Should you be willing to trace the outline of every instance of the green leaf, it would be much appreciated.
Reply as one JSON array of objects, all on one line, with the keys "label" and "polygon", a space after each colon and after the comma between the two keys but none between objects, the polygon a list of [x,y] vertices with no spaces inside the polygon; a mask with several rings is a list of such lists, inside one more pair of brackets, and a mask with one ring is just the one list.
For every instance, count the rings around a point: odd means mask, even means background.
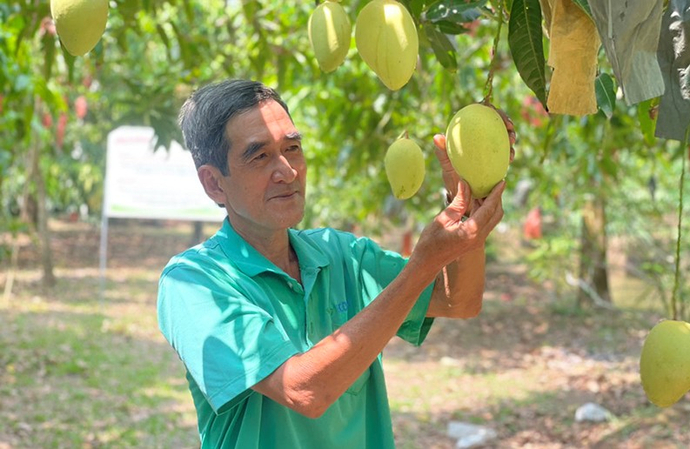
[{"label": "green leaf", "polygon": [[425,5],[425,0],[413,0],[404,3],[408,3],[407,4],[408,9],[413,17],[416,18],[420,17],[422,13],[423,9]]},{"label": "green leaf", "polygon": [[650,99],[637,104],[637,115],[640,127],[640,130],[643,136],[645,143],[650,146],[654,145],[656,141],[655,133],[656,123],[656,115],[652,111],[655,103],[655,99]]},{"label": "green leaf", "polygon": [[467,33],[469,29],[461,24],[453,22],[442,20],[444,21],[440,21],[434,22],[440,32],[444,34],[457,35]]},{"label": "green leaf", "polygon": [[529,88],[533,91],[542,104],[546,107],[546,64],[543,47],[542,18],[539,0],[514,0],[510,17],[508,35],[509,45],[515,65],[521,77]]},{"label": "green leaf", "polygon": [[595,91],[598,107],[609,119],[612,117],[615,106],[616,97],[615,94],[615,88],[613,80],[611,76],[605,73],[601,73],[595,80]]},{"label": "green leaf", "polygon": [[445,68],[452,71],[457,71],[457,59],[455,49],[447,36],[432,26],[424,26],[423,28],[437,59],[441,64]]},{"label": "green leaf", "polygon": [[441,21],[456,23],[465,23],[474,21],[481,16],[481,10],[487,2],[487,0],[481,0],[466,2],[462,0],[450,0],[443,1],[433,4],[425,14],[426,20],[435,23]]}]

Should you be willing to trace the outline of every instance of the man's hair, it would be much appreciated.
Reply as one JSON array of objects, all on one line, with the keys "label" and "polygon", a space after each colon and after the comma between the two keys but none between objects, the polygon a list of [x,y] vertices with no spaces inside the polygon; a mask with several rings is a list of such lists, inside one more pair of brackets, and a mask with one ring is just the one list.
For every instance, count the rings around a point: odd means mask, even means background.
[{"label": "man's hair", "polygon": [[231,148],[232,144],[225,132],[227,123],[234,117],[269,100],[273,100],[280,104],[289,115],[288,107],[276,91],[259,82],[247,80],[225,80],[204,86],[195,91],[186,101],[180,110],[179,123],[187,149],[191,152],[196,168],[206,164],[217,167],[224,176],[228,175],[227,155]]}]

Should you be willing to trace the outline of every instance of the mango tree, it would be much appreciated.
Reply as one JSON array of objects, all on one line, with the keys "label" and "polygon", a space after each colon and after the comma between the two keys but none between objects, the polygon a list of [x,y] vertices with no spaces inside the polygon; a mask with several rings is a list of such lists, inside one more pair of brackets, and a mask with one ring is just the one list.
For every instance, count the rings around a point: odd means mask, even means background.
[{"label": "mango tree", "polygon": [[[614,75],[605,83],[598,72],[616,72],[608,54],[592,59],[592,43],[578,35],[564,36],[560,12],[565,8],[590,35],[597,35],[594,11],[586,1],[488,0],[403,1],[418,31],[419,51],[414,74],[404,87],[394,91],[387,88],[361,57],[353,39],[341,67],[327,73],[321,70],[308,37],[308,20],[316,4],[298,3],[148,0],[111,2],[106,30],[94,49],[84,56],[72,57],[61,45],[58,36],[41,31],[41,23],[50,21],[47,5],[26,1],[2,7],[3,40],[0,45],[5,62],[0,87],[9,114],[0,119],[19,134],[8,137],[1,159],[7,178],[17,180],[28,172],[20,162],[28,153],[18,139],[31,140],[26,123],[36,123],[41,115],[35,98],[56,117],[65,112],[70,116],[62,152],[41,147],[40,158],[48,166],[60,156],[65,164],[90,164],[93,189],[83,189],[81,203],[98,196],[106,132],[121,124],[145,124],[154,127],[161,148],[180,138],[175,122],[180,102],[198,85],[224,77],[252,77],[278,88],[289,103],[295,120],[304,133],[310,167],[309,205],[303,226],[325,224],[347,226],[357,223],[384,233],[383,218],[396,223],[425,221],[438,210],[443,196],[432,144],[433,134],[445,131],[451,116],[465,104],[486,100],[506,110],[518,124],[518,156],[508,175],[514,180],[526,177],[537,181],[537,190],[548,203],[560,183],[553,175],[557,172],[589,179],[610,164],[613,147],[599,150],[591,130],[606,128],[607,112],[634,145],[641,127],[635,108],[611,105],[611,93],[623,86],[626,93],[634,92]],[[425,152],[428,177],[415,196],[403,202],[393,197],[383,171],[384,150],[405,130]],[[576,42],[587,59],[589,72],[577,72],[583,83],[569,83],[563,58],[556,58],[568,42]],[[353,25],[367,1],[341,3]],[[88,100],[88,114],[81,119],[74,118],[71,105],[81,96]],[[574,275],[589,285],[593,281],[582,272]],[[646,124],[653,141],[655,121]],[[550,163],[555,169],[550,174],[542,169]],[[531,126],[519,124],[522,113]],[[3,199],[11,187],[4,181]],[[615,154],[623,154],[629,148],[616,148]],[[98,201],[91,201],[91,210],[98,209]],[[662,152],[634,146],[639,151]],[[72,185],[85,185],[83,177]],[[659,101],[653,98],[650,105],[654,109]],[[59,190],[62,183],[48,182]],[[70,197],[51,192],[50,197]],[[575,159],[577,170],[568,170]],[[30,185],[40,185],[35,176]],[[580,201],[572,206],[585,209]],[[588,100],[577,104],[579,96]]]}]

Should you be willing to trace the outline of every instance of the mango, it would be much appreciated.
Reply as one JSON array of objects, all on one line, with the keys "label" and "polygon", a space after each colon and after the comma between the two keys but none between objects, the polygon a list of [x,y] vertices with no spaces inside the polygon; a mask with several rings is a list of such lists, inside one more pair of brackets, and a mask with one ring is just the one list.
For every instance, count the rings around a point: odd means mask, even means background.
[{"label": "mango", "polygon": [[350,47],[352,27],[346,11],[339,3],[332,1],[326,1],[315,8],[309,18],[308,25],[308,32],[309,40],[319,66],[326,73],[333,72],[343,63]]},{"label": "mango", "polygon": [[57,33],[65,49],[74,56],[81,56],[92,50],[101,38],[105,30],[108,16],[108,0],[50,0],[51,15],[55,24]]},{"label": "mango", "polygon": [[360,12],[357,17],[355,27],[355,41],[358,52],[367,65],[373,70],[381,81],[391,90],[396,91],[403,87],[411,78],[416,68],[419,46],[417,30],[414,21],[405,6],[394,0],[371,0]]},{"label": "mango", "polygon": [[510,141],[505,123],[497,111],[491,107],[479,103],[466,106],[461,109],[452,117],[446,132],[446,147],[449,158],[456,172],[469,184],[473,197],[478,198],[483,198],[487,196],[496,184],[500,182],[506,175],[510,161]]},{"label": "mango", "polygon": [[660,407],[669,407],[683,397],[690,389],[690,324],[684,321],[670,320],[664,320],[655,325],[648,334],[644,342],[640,358],[640,376],[643,388],[650,402]]},{"label": "mango", "polygon": [[411,197],[418,191],[422,184],[425,177],[425,162],[423,153],[421,149],[413,140],[403,136],[388,147],[384,160],[385,171],[394,196],[398,199],[407,199]]}]

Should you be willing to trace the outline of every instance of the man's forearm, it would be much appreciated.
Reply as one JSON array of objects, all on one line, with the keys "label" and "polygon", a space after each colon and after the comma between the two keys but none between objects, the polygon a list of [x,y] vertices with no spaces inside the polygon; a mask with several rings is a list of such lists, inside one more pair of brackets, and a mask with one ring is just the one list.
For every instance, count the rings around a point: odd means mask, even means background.
[{"label": "man's forearm", "polygon": [[427,316],[432,317],[467,318],[475,317],[481,310],[485,284],[485,250],[483,246],[463,255],[463,257],[448,264],[439,274],[436,279]]},{"label": "man's forearm", "polygon": [[311,417],[318,417],[339,397],[343,394],[372,363],[390,340],[394,336],[422,292],[433,281],[434,271],[411,261],[403,270],[400,275],[389,284],[373,302],[333,333],[319,342],[306,352],[292,357],[265,379],[254,386],[254,390],[294,410]]}]

